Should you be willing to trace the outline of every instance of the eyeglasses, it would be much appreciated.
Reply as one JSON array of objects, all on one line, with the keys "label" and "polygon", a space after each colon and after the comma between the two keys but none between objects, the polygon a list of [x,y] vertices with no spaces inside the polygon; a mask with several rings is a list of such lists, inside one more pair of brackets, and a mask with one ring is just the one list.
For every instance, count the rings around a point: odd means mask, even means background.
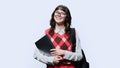
[{"label": "eyeglasses", "polygon": [[62,17],[66,16],[66,13],[62,12],[60,12],[56,11],[55,14],[56,15],[61,15]]}]

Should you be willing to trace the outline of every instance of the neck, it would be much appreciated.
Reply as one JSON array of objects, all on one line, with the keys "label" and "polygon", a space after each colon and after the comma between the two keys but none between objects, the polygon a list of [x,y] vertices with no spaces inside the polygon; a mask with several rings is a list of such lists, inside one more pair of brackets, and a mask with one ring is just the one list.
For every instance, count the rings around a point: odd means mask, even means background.
[{"label": "neck", "polygon": [[60,25],[56,24],[56,27],[61,30],[62,29],[66,27],[64,25]]}]

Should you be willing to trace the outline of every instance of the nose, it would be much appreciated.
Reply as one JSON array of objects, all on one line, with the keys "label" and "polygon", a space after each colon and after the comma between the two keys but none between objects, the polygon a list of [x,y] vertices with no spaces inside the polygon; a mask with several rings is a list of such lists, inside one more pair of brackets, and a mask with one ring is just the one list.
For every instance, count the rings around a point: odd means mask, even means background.
[{"label": "nose", "polygon": [[60,17],[61,17],[61,14],[56,15]]}]

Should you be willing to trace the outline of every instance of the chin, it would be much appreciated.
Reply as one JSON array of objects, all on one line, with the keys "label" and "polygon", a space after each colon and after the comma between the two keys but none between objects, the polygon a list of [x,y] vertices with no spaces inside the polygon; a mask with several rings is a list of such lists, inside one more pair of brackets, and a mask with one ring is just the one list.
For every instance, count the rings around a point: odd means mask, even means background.
[{"label": "chin", "polygon": [[56,24],[61,25],[64,23],[60,21],[58,21],[60,22],[56,21]]},{"label": "chin", "polygon": [[56,23],[63,23],[60,21],[56,21]]},{"label": "chin", "polygon": [[58,20],[55,21],[58,23],[62,23],[64,21]]}]

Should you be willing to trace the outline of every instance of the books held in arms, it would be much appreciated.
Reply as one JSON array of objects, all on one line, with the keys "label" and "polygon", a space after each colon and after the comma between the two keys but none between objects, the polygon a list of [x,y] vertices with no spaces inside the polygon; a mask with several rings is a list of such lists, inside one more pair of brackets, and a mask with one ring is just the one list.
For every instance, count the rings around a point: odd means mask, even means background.
[{"label": "books held in arms", "polygon": [[51,49],[55,48],[50,39],[47,35],[45,35],[37,41],[35,43],[36,46],[40,51],[45,52],[43,53],[49,56],[51,56],[50,49]]}]

